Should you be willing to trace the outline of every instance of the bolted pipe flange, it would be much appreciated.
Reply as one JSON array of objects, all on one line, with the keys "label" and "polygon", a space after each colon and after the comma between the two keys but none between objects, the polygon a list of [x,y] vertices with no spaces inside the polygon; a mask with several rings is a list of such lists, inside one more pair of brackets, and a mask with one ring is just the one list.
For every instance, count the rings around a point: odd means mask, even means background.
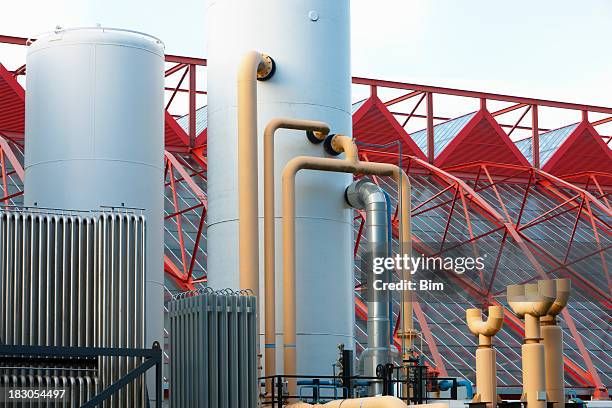
[{"label": "bolted pipe flange", "polygon": [[306,131],[306,135],[308,140],[312,143],[315,144],[319,144],[325,141],[325,135],[321,132],[311,131]]},{"label": "bolted pipe flange", "polygon": [[325,152],[332,156],[337,156],[342,152],[335,149],[334,142],[335,134],[329,134],[325,139],[323,143],[323,145]]},{"label": "bolted pipe flange", "polygon": [[258,66],[257,73],[257,80],[262,81],[266,81],[271,78],[274,74],[276,70],[276,64],[274,60],[270,56],[266,54],[262,54],[262,58],[263,62]]}]

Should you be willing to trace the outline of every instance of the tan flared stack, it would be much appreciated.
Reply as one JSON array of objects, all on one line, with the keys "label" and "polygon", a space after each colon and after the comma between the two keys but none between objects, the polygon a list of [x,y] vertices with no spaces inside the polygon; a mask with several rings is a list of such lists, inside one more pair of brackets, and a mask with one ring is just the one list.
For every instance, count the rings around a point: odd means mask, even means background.
[{"label": "tan flared stack", "polygon": [[488,311],[488,317],[487,321],[482,321],[482,314],[480,309],[466,309],[466,319],[468,327],[471,333],[478,336],[479,340],[479,344],[476,354],[476,393],[473,398],[472,402],[477,402],[486,403],[488,408],[493,408],[497,406],[498,398],[496,384],[496,352],[492,347],[492,337],[499,332],[503,324],[504,314],[502,306],[489,306]]},{"label": "tan flared stack", "polygon": [[564,373],[563,350],[563,335],[561,327],[557,325],[556,317],[563,309],[567,304],[570,295],[571,283],[569,279],[555,279],[556,291],[556,297],[555,301],[548,311],[546,315],[540,318],[540,325],[542,340],[545,352],[546,389],[549,401],[555,402],[555,408],[565,408]]},{"label": "tan flared stack", "polygon": [[547,280],[533,284],[517,285],[510,285],[507,289],[507,298],[509,306],[518,317],[525,320],[525,336],[522,351],[523,392],[521,400],[527,402],[529,408],[547,408],[547,401],[545,367],[545,355],[544,346],[541,342],[540,317],[545,316],[555,301],[556,294],[555,281]]}]

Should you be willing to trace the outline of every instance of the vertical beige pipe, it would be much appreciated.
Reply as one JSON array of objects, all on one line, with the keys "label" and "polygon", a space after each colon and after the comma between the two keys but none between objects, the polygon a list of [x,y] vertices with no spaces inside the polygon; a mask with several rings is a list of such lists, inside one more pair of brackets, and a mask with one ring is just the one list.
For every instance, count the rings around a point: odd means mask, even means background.
[{"label": "vertical beige pipe", "polygon": [[[295,176],[299,170],[313,170],[393,177],[402,193],[400,200],[400,213],[403,220],[400,232],[400,242],[406,243],[405,253],[410,255],[411,240],[410,231],[410,185],[407,177],[403,170],[397,166],[385,163],[359,162],[356,147],[352,140],[347,137],[338,135],[334,137],[337,148],[346,153],[346,158],[342,160],[323,158],[299,156],[294,158],[288,162],[282,173],[283,258],[283,304],[285,309],[284,316],[284,374],[292,375],[296,374],[296,322],[295,249]],[[289,393],[294,395],[296,391],[296,381],[289,381]]]},{"label": "vertical beige pipe", "polygon": [[271,58],[257,51],[250,51],[243,57],[238,72],[237,84],[238,140],[239,224],[239,261],[240,289],[251,289],[255,296],[259,296],[259,247],[258,224],[258,184],[257,133],[258,129],[257,120],[257,80],[266,80],[274,73],[274,63]]},{"label": "vertical beige pipe", "polygon": [[483,322],[480,309],[466,309],[466,319],[470,332],[479,337],[479,344],[476,354],[476,389],[477,393],[471,402],[483,402],[487,404],[487,408],[493,408],[497,406],[498,399],[496,385],[496,353],[492,346],[492,337],[499,332],[503,324],[503,306],[489,306],[487,322]]},{"label": "vertical beige pipe", "polygon": [[314,132],[316,138],[322,139],[329,134],[330,129],[329,125],[323,122],[282,118],[278,118],[269,122],[264,131],[264,253],[264,277],[265,343],[265,377],[276,375],[276,363],[275,286],[275,205],[274,200],[275,196],[274,173],[274,136],[278,129],[300,130]]},{"label": "vertical beige pipe", "polygon": [[555,408],[565,408],[564,372],[563,351],[563,336],[562,329],[557,324],[556,317],[567,304],[570,295],[571,283],[569,279],[556,279],[556,299],[546,315],[540,318],[540,326],[545,355],[545,364],[546,390],[550,401],[556,402]]},{"label": "vertical beige pipe", "polygon": [[555,286],[553,281],[539,281],[535,284],[515,285],[508,286],[507,291],[508,304],[517,316],[525,319],[525,336],[522,348],[523,393],[522,400],[527,402],[529,408],[546,408],[547,404],[544,346],[541,342],[540,317],[545,316],[555,300]]}]

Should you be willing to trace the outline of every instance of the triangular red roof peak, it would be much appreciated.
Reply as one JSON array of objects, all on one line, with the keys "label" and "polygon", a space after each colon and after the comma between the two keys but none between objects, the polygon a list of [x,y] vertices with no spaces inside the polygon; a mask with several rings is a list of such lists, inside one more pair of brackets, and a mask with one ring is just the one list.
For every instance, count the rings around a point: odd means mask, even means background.
[{"label": "triangular red roof peak", "polygon": [[574,130],[561,146],[557,149],[546,163],[542,169],[546,172],[559,176],[589,172],[595,172],[612,173],[612,152],[592,125],[586,121],[582,121]]},{"label": "triangular red roof peak", "polygon": [[179,149],[182,150],[189,148],[189,137],[172,116],[167,112],[169,111],[165,111],[165,146],[167,150]]},{"label": "triangular red roof peak", "polygon": [[[397,121],[381,100],[376,96],[371,96],[353,113],[353,137],[359,142],[377,145],[383,145],[397,141],[401,141],[402,151],[402,155],[410,155],[415,156],[421,159],[425,159],[425,156],[401,125]],[[389,147],[384,150],[391,152],[397,153],[398,148]],[[361,146],[357,145],[362,149],[380,150],[380,148]]]},{"label": "triangular red roof peak", "polygon": [[10,72],[0,63],[0,131],[11,132],[17,133],[23,135],[25,124],[25,91]]},{"label": "triangular red roof peak", "polygon": [[[487,110],[479,110],[457,134],[438,156],[434,163],[437,167],[446,168],[476,162],[486,162],[531,167],[529,163],[501,127]],[[491,172],[496,173],[505,172],[500,168],[491,167]]]}]

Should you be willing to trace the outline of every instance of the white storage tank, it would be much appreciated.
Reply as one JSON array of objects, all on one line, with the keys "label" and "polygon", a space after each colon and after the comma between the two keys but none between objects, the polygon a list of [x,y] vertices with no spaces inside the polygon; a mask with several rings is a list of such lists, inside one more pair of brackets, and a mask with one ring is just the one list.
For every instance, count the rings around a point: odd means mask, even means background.
[{"label": "white storage tank", "polygon": [[83,210],[101,210],[103,206],[119,208],[144,209],[147,230],[146,253],[146,347],[163,340],[163,160],[164,143],[163,130],[164,47],[160,40],[144,34],[124,30],[103,28],[81,28],[60,30],[39,37],[27,50],[25,178],[25,205],[42,208]]},{"label": "white storage tank", "polygon": [[[254,50],[269,54],[276,62],[276,73],[267,81],[258,83],[260,262],[260,294],[263,294],[263,164],[262,139],[263,129],[271,119],[281,117],[327,121],[335,133],[351,135],[350,90],[350,19],[349,0],[271,0],[264,3],[250,0],[210,0],[208,12],[209,35],[208,54],[208,281],[212,288],[239,288],[238,257],[238,212],[236,76],[241,59],[247,51]],[[297,374],[329,373],[336,359],[338,342],[351,349],[354,345],[354,293],[352,247],[352,214],[344,202],[344,191],[351,181],[351,175],[302,171],[297,176],[296,240],[297,250]],[[276,221],[276,284],[277,371],[282,372],[282,290],[281,173],[288,160],[299,155],[326,157],[321,145],[309,144],[303,132],[279,131],[275,139]],[[259,311],[264,311],[262,298]],[[265,318],[261,312],[261,328]]]}]

